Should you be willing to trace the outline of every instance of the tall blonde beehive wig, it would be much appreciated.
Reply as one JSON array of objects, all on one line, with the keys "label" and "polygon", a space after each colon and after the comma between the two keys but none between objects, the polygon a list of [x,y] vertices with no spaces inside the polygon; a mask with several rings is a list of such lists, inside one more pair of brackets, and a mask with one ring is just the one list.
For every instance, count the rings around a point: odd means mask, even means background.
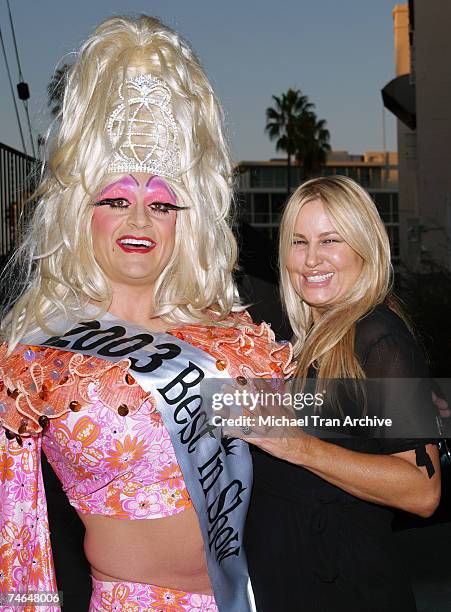
[{"label": "tall blonde beehive wig", "polygon": [[156,313],[169,322],[208,321],[208,309],[213,307],[221,319],[239,306],[238,296],[232,277],[237,255],[236,243],[228,223],[232,193],[231,183],[232,165],[224,136],[222,111],[206,75],[190,47],[178,34],[155,18],[141,16],[137,18],[115,17],[104,21],[82,45],[68,74],[59,126],[51,147],[46,173],[37,191],[38,203],[24,240],[15,257],[16,262],[27,270],[23,293],[3,320],[3,332],[12,346],[31,328],[37,325],[47,330],[46,323],[56,314],[77,315],[89,301],[95,301],[106,311],[111,301],[111,286],[94,258],[91,232],[92,202],[101,187],[115,175],[104,175],[113,151],[106,130],[107,120],[118,101],[119,87],[131,76],[149,74],[164,81],[172,92],[172,111],[176,121],[179,142],[181,172],[179,181],[167,179],[180,205],[190,207],[177,218],[175,247],[171,260],[159,279],[155,291]]},{"label": "tall blonde beehive wig", "polygon": [[[288,201],[281,221],[279,253],[280,259],[281,296],[295,336],[294,352],[298,359],[297,376],[306,377],[310,366],[314,365],[318,370],[318,378],[363,378],[364,374],[354,354],[355,323],[376,306],[388,299],[389,306],[402,316],[401,310],[390,293],[392,278],[392,270],[388,235],[374,203],[369,194],[352,179],[341,176],[315,178],[308,181],[296,190]],[[306,203],[320,199],[336,231],[363,260],[363,267],[356,284],[340,303],[327,305],[324,313],[314,325],[310,306],[297,294],[291,282],[287,268],[287,260],[293,244],[293,235],[298,213]]]}]

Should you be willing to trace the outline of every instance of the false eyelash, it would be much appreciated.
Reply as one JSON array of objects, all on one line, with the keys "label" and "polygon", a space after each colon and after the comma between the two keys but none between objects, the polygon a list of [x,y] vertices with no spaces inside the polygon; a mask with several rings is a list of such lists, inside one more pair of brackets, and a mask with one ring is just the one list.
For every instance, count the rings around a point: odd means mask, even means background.
[{"label": "false eyelash", "polygon": [[106,198],[94,203],[95,206],[110,205],[114,203],[121,202],[121,201],[126,202],[130,204],[126,198]]}]

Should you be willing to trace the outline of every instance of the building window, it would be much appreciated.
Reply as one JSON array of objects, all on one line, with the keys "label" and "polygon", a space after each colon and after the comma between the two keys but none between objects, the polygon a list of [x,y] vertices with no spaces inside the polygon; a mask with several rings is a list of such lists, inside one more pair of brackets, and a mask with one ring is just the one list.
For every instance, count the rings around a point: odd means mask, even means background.
[{"label": "building window", "polygon": [[376,204],[379,213],[384,223],[388,223],[392,222],[391,207],[391,198],[389,193],[375,193],[374,196],[374,200]]},{"label": "building window", "polygon": [[380,215],[385,225],[388,235],[390,243],[392,260],[396,263],[399,261],[399,254],[400,250],[399,245],[399,218],[398,203],[399,201],[397,192],[376,192],[371,194]]},{"label": "building window", "polygon": [[348,171],[347,167],[340,166],[342,167],[336,167],[335,170],[335,174],[337,175],[348,176]]},{"label": "building window", "polygon": [[[301,173],[303,176],[303,168],[301,168],[297,164],[296,166],[292,166],[290,169],[290,186],[292,187],[297,186],[300,184],[301,180]],[[286,183],[283,185],[286,186]]]},{"label": "building window", "polygon": [[273,186],[276,187],[282,188],[286,188],[286,168],[283,167],[273,168],[274,172],[274,182]]},{"label": "building window", "polygon": [[398,193],[380,192],[376,192],[371,194],[381,217],[384,223],[399,223],[399,215],[398,208],[399,204]]},{"label": "building window", "polygon": [[[280,166],[282,167],[255,167],[250,170],[250,188],[281,188],[286,187],[286,167]],[[293,167],[291,170],[291,176],[293,176]]]},{"label": "building window", "polygon": [[370,173],[371,181],[370,183],[372,188],[379,188],[381,185],[381,168],[379,167],[372,167]]},{"label": "building window", "polygon": [[370,171],[368,167],[361,167],[360,170],[360,184],[364,187],[369,187],[370,185]]},{"label": "building window", "polygon": [[257,168],[252,168],[250,172],[250,186],[251,188],[260,187],[260,176],[259,169]]},{"label": "building window", "polygon": [[358,182],[359,180],[359,175],[358,168],[356,167],[349,167],[347,170],[347,176]]}]

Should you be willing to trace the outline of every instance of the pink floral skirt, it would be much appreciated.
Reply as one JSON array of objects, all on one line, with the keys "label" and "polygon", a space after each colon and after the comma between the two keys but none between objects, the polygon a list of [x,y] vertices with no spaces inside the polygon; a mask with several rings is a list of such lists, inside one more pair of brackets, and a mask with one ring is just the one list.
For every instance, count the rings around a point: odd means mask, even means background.
[{"label": "pink floral skirt", "polygon": [[101,581],[92,577],[93,589],[88,612],[214,612],[218,612],[218,608],[212,595],[208,595],[193,593],[147,584],[120,581],[116,582]]}]

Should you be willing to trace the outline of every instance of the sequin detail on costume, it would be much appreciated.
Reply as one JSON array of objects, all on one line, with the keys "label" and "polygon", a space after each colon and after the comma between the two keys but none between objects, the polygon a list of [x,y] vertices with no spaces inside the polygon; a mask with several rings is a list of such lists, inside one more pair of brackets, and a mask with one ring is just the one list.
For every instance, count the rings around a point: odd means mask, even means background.
[{"label": "sequin detail on costume", "polygon": [[[40,433],[43,428],[39,421],[41,414],[51,419],[62,415],[72,410],[76,404],[81,408],[89,404],[90,400],[87,391],[90,383],[96,383],[98,396],[101,402],[112,411],[116,411],[122,403],[128,406],[130,413],[135,412],[147,398],[154,403],[153,399],[133,380],[127,378],[130,361],[126,359],[113,363],[101,359],[44,347],[29,347],[25,345],[18,345],[10,356],[6,357],[7,345],[3,343],[0,347],[0,402],[4,404],[7,415],[4,426],[17,434],[23,419],[27,418],[27,429],[20,434],[24,436]],[[28,364],[30,350],[36,355],[33,361],[25,371],[23,366]]]},{"label": "sequin detail on costume", "polygon": [[[72,506],[82,513],[106,515],[121,519],[141,519],[160,518],[177,514],[192,505],[169,435],[164,427],[153,398],[140,387],[128,371],[129,359],[113,364],[100,359],[50,348],[19,346],[0,369],[0,375],[5,387],[1,395],[4,402],[9,404],[8,425],[12,432],[28,435],[35,430],[44,432],[42,447],[61,482]],[[31,350],[40,355],[39,362],[34,364],[25,374],[22,370]],[[56,367],[60,372],[60,379],[54,382],[49,375]],[[0,349],[0,360],[7,348],[3,345]]]},{"label": "sequin detail on costume", "polygon": [[288,378],[296,370],[296,364],[293,360],[293,351],[290,343],[281,343],[276,341],[274,333],[268,324],[264,323],[257,325],[253,323],[250,315],[246,312],[231,314],[226,321],[233,324],[227,327],[205,326],[186,324],[169,333],[178,337],[181,332],[186,341],[214,357],[216,361],[216,368],[220,371],[227,371],[230,376],[237,379],[238,384],[243,385],[251,378],[272,378],[276,372],[277,378]]},{"label": "sequin detail on costume", "polygon": [[[138,385],[128,371],[130,364],[128,359],[113,363],[96,358],[45,347],[20,345],[7,357],[7,345],[0,346],[0,566],[0,592],[8,591],[16,593],[56,591],[56,587],[49,533],[45,494],[40,466],[41,444],[45,447],[55,470],[59,473],[71,502],[83,512],[98,512],[120,518],[144,518],[175,514],[191,503],[167,433],[156,410],[153,398]],[[243,384],[253,377],[273,377],[275,373],[268,363],[276,363],[282,376],[288,376],[294,368],[291,345],[277,345],[272,331],[266,324],[254,325],[246,314],[229,316],[226,327],[191,325],[179,326],[173,334],[225,363],[227,373]],[[151,445],[160,462],[149,477],[140,466]],[[214,612],[209,603],[192,594],[191,609]],[[121,405],[127,406],[128,412],[122,416],[118,410]],[[100,465],[106,466],[109,473],[101,474]],[[58,607],[48,606],[48,612],[56,612]],[[159,593],[155,603],[164,604]],[[109,429],[99,425],[108,422]]]}]

